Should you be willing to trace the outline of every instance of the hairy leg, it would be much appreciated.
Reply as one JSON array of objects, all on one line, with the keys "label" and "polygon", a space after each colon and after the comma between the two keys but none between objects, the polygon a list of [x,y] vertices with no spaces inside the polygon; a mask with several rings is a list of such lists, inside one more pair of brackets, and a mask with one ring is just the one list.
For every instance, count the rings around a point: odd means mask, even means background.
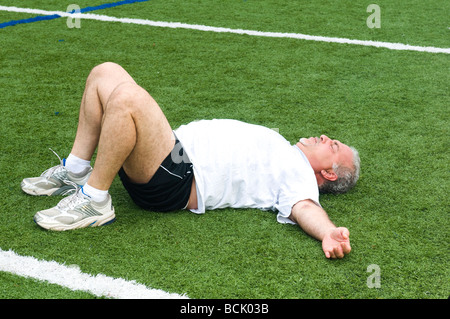
[{"label": "hairy leg", "polygon": [[85,88],[80,107],[78,126],[74,143],[72,148],[71,153],[76,156],[86,160],[91,160],[99,141],[102,121],[107,102],[113,91],[118,85],[124,82],[128,82],[135,83],[131,76],[120,66],[114,63],[107,62],[94,67],[87,78]]},{"label": "hairy leg", "polygon": [[89,185],[98,189],[108,190],[116,174],[122,166],[130,179],[137,183],[145,183],[149,181],[156,171],[163,160],[172,150],[175,142],[172,130],[164,114],[153,98],[142,88],[135,83],[125,82],[116,87],[109,98],[105,110],[101,130],[97,156],[94,169],[88,181]]},{"label": "hairy leg", "polygon": [[[87,183],[92,187],[102,190],[108,190],[119,169],[123,167],[129,178],[135,183],[145,183],[149,181],[156,171],[163,160],[172,150],[175,142],[172,130],[164,114],[154,99],[132,79],[130,75],[119,65],[112,63],[103,63],[92,70],[86,82],[86,86],[81,103],[78,128],[73,147],[71,153],[89,161],[98,145],[98,151],[94,169]],[[195,185],[192,189],[190,202],[188,208],[196,208],[197,204]]]}]

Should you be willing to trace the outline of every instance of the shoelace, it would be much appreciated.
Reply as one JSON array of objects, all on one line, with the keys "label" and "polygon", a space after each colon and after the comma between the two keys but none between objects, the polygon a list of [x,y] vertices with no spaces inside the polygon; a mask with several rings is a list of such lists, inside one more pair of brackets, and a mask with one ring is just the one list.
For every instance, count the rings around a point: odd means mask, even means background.
[{"label": "shoelace", "polygon": [[46,178],[48,179],[54,174],[60,171],[64,168],[64,162],[56,152],[50,148],[49,148],[58,158],[60,162],[60,164],[52,167],[44,171],[41,175],[41,176]]},{"label": "shoelace", "polygon": [[77,191],[73,194],[61,200],[57,205],[58,208],[62,210],[71,209],[86,201],[88,201],[88,196],[86,195],[82,192],[82,188],[80,187],[75,183],[71,181],[67,180],[64,181],[74,186],[76,190]]}]

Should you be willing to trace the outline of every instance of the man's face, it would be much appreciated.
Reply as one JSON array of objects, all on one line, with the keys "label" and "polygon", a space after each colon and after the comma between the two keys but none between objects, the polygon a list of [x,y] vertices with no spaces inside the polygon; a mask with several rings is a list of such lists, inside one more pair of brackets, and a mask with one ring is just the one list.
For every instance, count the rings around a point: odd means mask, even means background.
[{"label": "man's face", "polygon": [[347,167],[352,167],[353,154],[350,148],[346,145],[337,140],[332,140],[324,134],[319,137],[301,138],[298,145],[308,158],[315,172],[321,172],[322,170],[331,171],[334,163],[346,166]]}]

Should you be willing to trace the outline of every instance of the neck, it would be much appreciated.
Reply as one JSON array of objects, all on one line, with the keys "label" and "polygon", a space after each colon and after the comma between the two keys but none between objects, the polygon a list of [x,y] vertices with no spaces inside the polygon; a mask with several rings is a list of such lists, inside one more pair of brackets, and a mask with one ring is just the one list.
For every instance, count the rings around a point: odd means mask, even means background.
[{"label": "neck", "polygon": [[325,182],[325,180],[320,172],[316,172],[318,173],[315,172],[315,178],[316,176],[317,183],[319,187]]},{"label": "neck", "polygon": [[298,143],[294,144],[301,150],[308,160],[313,170],[316,177],[317,183],[319,186],[323,184],[325,180],[322,175],[320,170],[315,169],[315,168],[312,163],[312,159],[311,155],[308,151],[308,150],[302,143],[298,142]]},{"label": "neck", "polygon": [[308,148],[303,145],[303,144],[299,142],[295,144],[303,153],[305,155],[314,171],[316,173],[320,172],[320,170],[317,170],[314,165],[313,163],[314,163],[313,157],[311,153],[309,152]]}]

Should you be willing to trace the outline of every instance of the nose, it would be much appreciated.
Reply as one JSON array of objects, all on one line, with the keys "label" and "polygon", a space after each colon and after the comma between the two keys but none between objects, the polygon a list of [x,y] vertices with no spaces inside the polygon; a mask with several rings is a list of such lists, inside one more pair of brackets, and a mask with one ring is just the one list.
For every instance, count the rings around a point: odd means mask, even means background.
[{"label": "nose", "polygon": [[321,135],[320,138],[321,143],[325,143],[329,140],[331,139],[329,137],[325,135]]}]

